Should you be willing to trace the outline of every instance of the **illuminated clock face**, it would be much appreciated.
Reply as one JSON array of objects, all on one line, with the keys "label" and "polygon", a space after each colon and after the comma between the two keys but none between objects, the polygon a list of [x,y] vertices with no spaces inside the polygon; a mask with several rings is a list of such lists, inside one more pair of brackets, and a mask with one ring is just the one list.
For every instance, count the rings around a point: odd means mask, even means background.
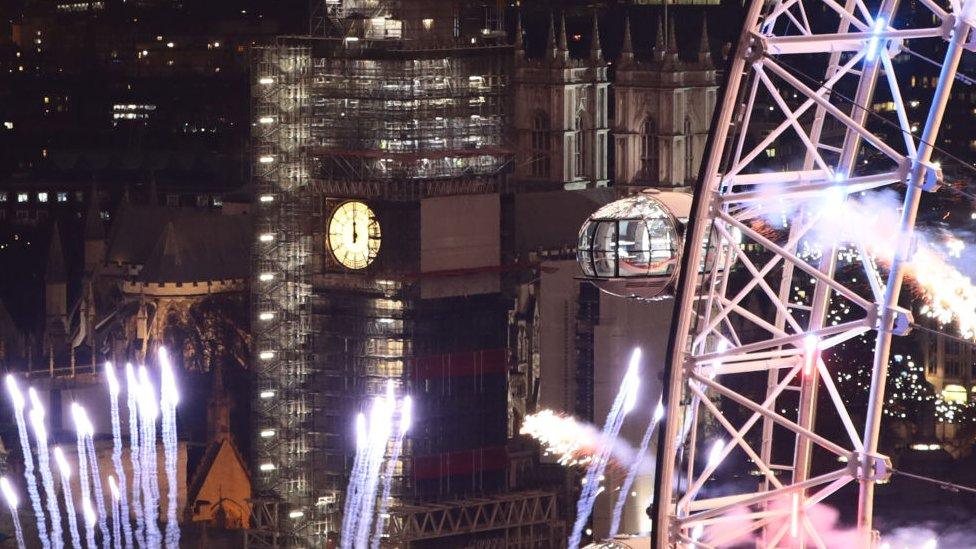
[{"label": "illuminated clock face", "polygon": [[351,269],[362,269],[368,266],[375,258],[380,247],[381,239],[380,226],[373,211],[366,204],[356,201],[348,201],[336,208],[331,217],[328,224],[328,245],[336,259],[345,267]]}]

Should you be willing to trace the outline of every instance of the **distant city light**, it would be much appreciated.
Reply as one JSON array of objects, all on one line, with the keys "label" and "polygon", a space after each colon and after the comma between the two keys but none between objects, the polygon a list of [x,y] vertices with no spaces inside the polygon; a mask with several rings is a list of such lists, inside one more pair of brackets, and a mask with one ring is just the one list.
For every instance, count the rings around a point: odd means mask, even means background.
[{"label": "distant city light", "polygon": [[928,443],[930,444],[922,443],[916,443],[911,445],[911,449],[918,451],[934,451],[939,450],[942,448],[940,444],[934,443]]}]

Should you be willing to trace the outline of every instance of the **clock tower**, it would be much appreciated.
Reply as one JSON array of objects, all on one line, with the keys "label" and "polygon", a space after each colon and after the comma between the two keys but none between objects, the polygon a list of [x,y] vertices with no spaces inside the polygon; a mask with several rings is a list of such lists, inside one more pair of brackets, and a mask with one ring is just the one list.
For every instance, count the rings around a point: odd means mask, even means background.
[{"label": "clock tower", "polygon": [[[255,71],[255,176],[259,192],[258,231],[273,235],[255,247],[255,349],[258,386],[254,418],[262,437],[257,441],[256,489],[280,494],[288,513],[303,517],[320,536],[337,537],[355,451],[354,420],[392,382],[398,399],[412,395],[416,420],[393,470],[393,503],[441,500],[507,489],[506,326],[510,301],[501,294],[501,182],[511,152],[505,141],[511,54],[500,13],[490,2],[385,2],[379,14],[350,6],[323,19],[324,37],[285,39],[266,49]],[[329,37],[329,28],[344,29],[340,37]]]}]

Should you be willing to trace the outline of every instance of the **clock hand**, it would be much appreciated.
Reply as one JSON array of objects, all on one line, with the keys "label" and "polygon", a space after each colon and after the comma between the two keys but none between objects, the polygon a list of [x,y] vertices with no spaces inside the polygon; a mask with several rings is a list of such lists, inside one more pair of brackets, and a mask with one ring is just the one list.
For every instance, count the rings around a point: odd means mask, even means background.
[{"label": "clock hand", "polygon": [[354,219],[352,224],[353,234],[353,243],[356,243],[358,239],[358,234],[356,230],[356,223]]}]

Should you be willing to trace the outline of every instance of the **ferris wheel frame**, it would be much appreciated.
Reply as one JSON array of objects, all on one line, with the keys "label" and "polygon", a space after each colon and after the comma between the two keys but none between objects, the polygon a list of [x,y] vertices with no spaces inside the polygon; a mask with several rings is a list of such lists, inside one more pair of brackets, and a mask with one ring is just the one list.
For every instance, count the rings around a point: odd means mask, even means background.
[{"label": "ferris wheel frame", "polygon": [[[775,0],[752,0],[728,71],[724,97],[716,111],[687,230],[666,367],[664,395],[667,417],[659,441],[654,503],[652,509],[654,547],[717,547],[740,536],[753,536],[774,547],[790,534],[799,545],[827,546],[806,512],[853,481],[858,484],[857,533],[861,548],[874,546],[873,505],[875,485],[890,475],[890,460],[877,452],[892,336],[906,333],[913,317],[898,305],[907,263],[911,261],[914,229],[921,195],[941,183],[941,170],[931,158],[963,50],[972,48],[971,31],[976,0],[969,0],[947,12],[931,0],[920,1],[939,24],[893,28],[898,0],[881,0],[873,13],[863,0]],[[871,289],[865,293],[837,276],[837,242],[828,243],[813,262],[798,249],[823,215],[812,206],[840,192],[844,201],[852,194],[884,188],[903,188],[895,251],[886,278],[860,243],[860,265]],[[917,139],[910,123],[893,58],[909,40],[945,40],[945,51],[922,133]],[[820,353],[871,332],[876,334],[866,421],[859,429]],[[762,480],[756,490],[709,496],[705,486],[723,478],[715,473],[734,450],[740,450],[755,466]],[[773,237],[755,224],[770,197],[807,204],[785,234]],[[872,126],[868,113],[878,85],[884,85],[892,100],[903,144],[892,144]],[[804,160],[798,169],[755,169],[759,156],[786,135],[800,147]],[[820,56],[826,69],[819,87],[805,83],[785,60],[797,55]],[[846,436],[837,441],[817,432],[816,407],[825,398],[836,412]],[[704,273],[696,271],[707,238],[716,238],[736,251]],[[765,398],[752,399],[727,382],[740,375],[766,373]],[[831,295],[839,296],[864,315],[840,323],[826,323]],[[791,463],[774,464],[774,428],[793,434]],[[761,125],[755,114],[760,107],[779,114],[783,120],[755,144],[748,141]],[[811,455],[814,447],[838,456],[837,468],[811,476]],[[814,286],[809,304],[799,305],[790,299],[793,282],[802,273]],[[823,32],[806,17],[811,6],[837,17],[834,31]],[[718,425],[729,441],[706,447],[701,419]],[[742,302],[748,297],[762,299],[775,318],[764,318]],[[702,526],[726,522],[719,539],[700,539]],[[797,392],[795,414],[777,407],[785,394]],[[766,335],[750,342],[738,337],[744,325]],[[757,424],[762,428],[761,447],[756,448],[746,439]],[[827,123],[844,128],[841,142],[825,133]],[[881,160],[866,166],[859,164],[864,147]],[[739,239],[767,255],[759,259],[737,245]],[[845,103],[835,91],[843,83],[854,91]],[[729,283],[733,269],[747,280],[740,287]],[[736,426],[732,407],[750,418]]]}]

